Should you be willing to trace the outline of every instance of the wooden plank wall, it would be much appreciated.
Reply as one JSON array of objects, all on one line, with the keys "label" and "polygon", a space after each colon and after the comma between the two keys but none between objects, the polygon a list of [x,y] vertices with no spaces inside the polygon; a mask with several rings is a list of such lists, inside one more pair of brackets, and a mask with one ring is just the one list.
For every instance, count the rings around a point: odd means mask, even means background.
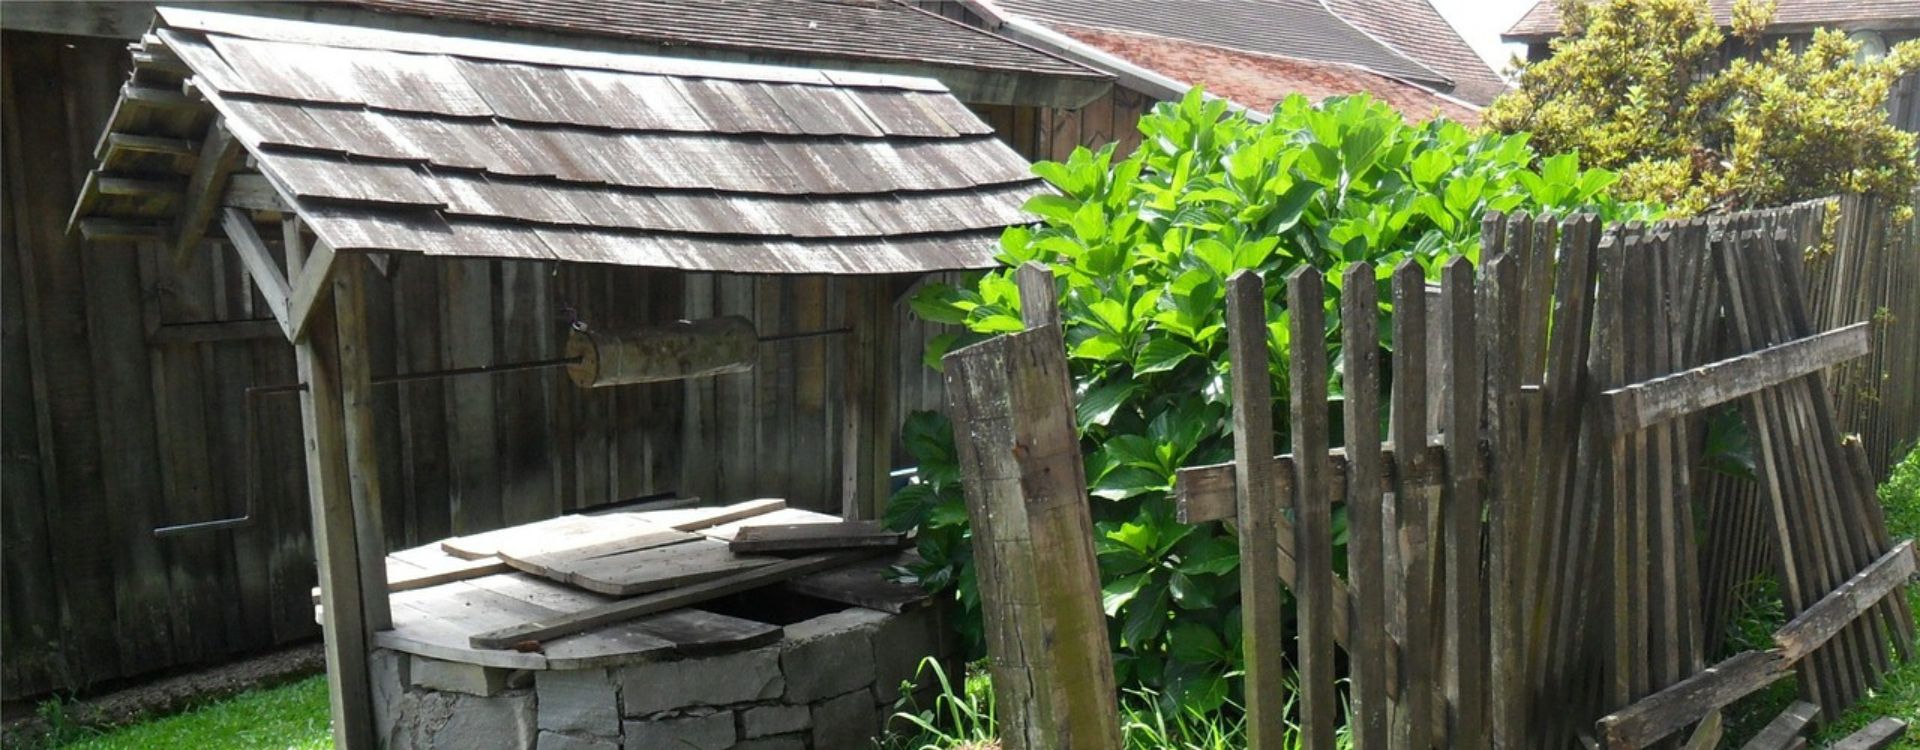
[{"label": "wooden plank wall", "polygon": [[[184,325],[270,318],[232,253],[212,248],[181,269],[160,252],[127,246],[85,246],[63,233],[67,214],[129,65],[123,42],[7,32],[3,56],[6,133],[0,260],[0,478],[4,614],[0,614],[0,694],[12,699],[219,659],[317,635],[308,593],[315,581],[296,398],[289,393],[260,396],[248,425],[247,387],[294,383],[292,348],[278,338],[173,343]],[[383,484],[394,492],[384,507],[389,546],[396,548],[649,494],[678,491],[714,500],[783,495],[796,507],[839,512],[840,404],[846,335],[767,343],[754,371],[702,381],[581,391],[556,370],[421,381],[376,388]],[[376,375],[559,357],[570,320],[610,326],[704,315],[744,314],[764,337],[844,329],[851,295],[871,293],[877,284],[825,278],[764,279],[517,262],[394,260],[387,275],[371,275],[368,313]],[[932,403],[942,395],[918,363],[929,328],[914,322],[903,300],[897,307],[904,403]],[[240,529],[155,539],[153,527],[240,516],[254,495],[254,521]]]}]

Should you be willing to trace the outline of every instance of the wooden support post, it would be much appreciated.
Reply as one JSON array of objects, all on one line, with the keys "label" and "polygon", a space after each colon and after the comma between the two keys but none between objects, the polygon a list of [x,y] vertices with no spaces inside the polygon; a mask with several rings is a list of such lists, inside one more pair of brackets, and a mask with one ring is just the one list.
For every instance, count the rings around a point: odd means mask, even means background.
[{"label": "wooden support post", "polygon": [[220,205],[228,177],[239,163],[244,152],[240,144],[221,122],[215,122],[209,129],[199,149],[198,162],[188,184],[185,205],[174,228],[173,257],[176,263],[185,262],[204,237],[207,229]]},{"label": "wooden support post", "polygon": [[271,312],[284,328],[290,327],[287,306],[290,293],[287,274],[282,273],[247,213],[238,209],[226,208],[222,216],[222,223],[228,238]]},{"label": "wooden support post", "polygon": [[298,278],[290,278],[292,285],[288,306],[287,334],[290,341],[298,341],[305,337],[316,316],[315,312],[329,287],[336,254],[326,242],[315,242],[310,257],[303,263]]},{"label": "wooden support post", "polygon": [[1258,274],[1242,270],[1228,280],[1227,318],[1232,385],[1235,459],[1233,464],[1241,558],[1240,568],[1249,750],[1266,750],[1285,747],[1286,688],[1284,598],[1280,585],[1279,532],[1282,507],[1275,485],[1273,404],[1264,284]]},{"label": "wooden support post", "polygon": [[335,324],[331,315],[322,315],[315,321],[310,335],[294,343],[300,379],[306,388],[301,398],[309,498],[322,599],[322,617],[334,743],[341,750],[374,747],[372,703],[368,658],[369,631],[361,586],[361,566],[346,456],[347,451],[339,352],[336,346]]},{"label": "wooden support post", "polygon": [[843,390],[846,409],[842,451],[842,516],[849,520],[868,520],[881,518],[889,493],[895,385],[893,348],[897,346],[890,280],[877,278],[855,281],[855,293],[846,306],[852,333]]},{"label": "wooden support post", "polygon": [[333,278],[333,306],[340,366],[345,443],[355,531],[363,613],[368,633],[392,627],[385,574],[386,550],[383,523],[378,442],[373,418],[374,400],[366,315],[366,274],[370,264],[364,256],[354,255],[342,259]]},{"label": "wooden support post", "polygon": [[944,358],[949,408],[954,424],[973,533],[1002,740],[1010,750],[1120,747],[1114,676],[1093,548],[1093,535],[1063,339],[1059,327],[1050,325],[993,339],[952,353]]},{"label": "wooden support post", "polygon": [[307,251],[302,222],[297,214],[289,212],[283,216],[281,224],[286,270],[285,278],[298,278],[307,261]]}]

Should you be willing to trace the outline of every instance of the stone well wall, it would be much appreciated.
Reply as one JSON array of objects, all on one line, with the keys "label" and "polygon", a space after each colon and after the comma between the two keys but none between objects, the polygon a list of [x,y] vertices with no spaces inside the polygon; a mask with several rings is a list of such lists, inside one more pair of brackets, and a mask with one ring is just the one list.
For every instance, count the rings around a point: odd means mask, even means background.
[{"label": "stone well wall", "polygon": [[470,750],[477,747],[518,750],[834,750],[866,748],[894,711],[902,682],[909,681],[925,656],[951,657],[953,645],[938,606],[896,615],[855,607],[787,625],[782,640],[761,648],[717,655],[580,670],[508,670],[447,661],[378,649],[373,660],[377,729],[383,746],[392,750]]}]

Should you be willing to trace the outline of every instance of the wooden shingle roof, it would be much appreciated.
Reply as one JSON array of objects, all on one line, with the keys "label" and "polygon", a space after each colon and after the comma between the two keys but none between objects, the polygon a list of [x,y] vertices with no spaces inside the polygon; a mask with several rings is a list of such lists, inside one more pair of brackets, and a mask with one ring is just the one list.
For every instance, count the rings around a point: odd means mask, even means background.
[{"label": "wooden shingle roof", "polygon": [[1024,161],[938,83],[927,79],[598,53],[163,8],[155,36],[190,69],[189,84],[214,110],[282,198],[335,250],[538,259],[745,273],[906,273],[991,266],[1001,229],[1031,220],[1019,207],[1042,188]]},{"label": "wooden shingle roof", "polygon": [[583,34],[649,40],[664,44],[757,52],[780,52],[851,60],[914,61],[958,68],[1007,71],[1074,78],[1105,79],[1098,71],[895,0],[552,0],[349,0],[354,4],[378,11]]}]

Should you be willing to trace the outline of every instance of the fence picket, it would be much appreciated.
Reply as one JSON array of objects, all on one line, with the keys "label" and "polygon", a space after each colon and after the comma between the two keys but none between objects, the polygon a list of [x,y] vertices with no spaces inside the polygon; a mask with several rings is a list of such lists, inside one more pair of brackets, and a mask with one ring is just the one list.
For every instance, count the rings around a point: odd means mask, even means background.
[{"label": "fence picket", "polygon": [[1442,605],[1444,580],[1436,553],[1442,508],[1438,484],[1422,479],[1428,472],[1426,447],[1430,436],[1428,395],[1432,388],[1429,375],[1427,292],[1423,270],[1416,261],[1405,260],[1393,271],[1391,283],[1394,314],[1390,437],[1398,458],[1393,489],[1394,509],[1387,546],[1398,549],[1393,570],[1401,580],[1395,618],[1402,623],[1398,666],[1394,677],[1400,689],[1393,731],[1393,747],[1431,748],[1441,743],[1435,714],[1442,634],[1438,612]]},{"label": "fence picket", "polygon": [[[1332,531],[1326,467],[1317,461],[1294,461],[1295,557],[1298,563],[1299,681],[1301,688],[1301,746],[1310,750],[1330,750],[1333,746],[1338,705],[1335,686],[1332,622],[1328,615],[1332,605]],[[1287,281],[1291,349],[1290,386],[1292,453],[1297,456],[1322,455],[1328,448],[1326,340],[1323,275],[1315,268],[1305,267],[1293,273]]]},{"label": "fence picket", "polygon": [[1366,750],[1386,747],[1387,718],[1386,657],[1388,650],[1381,480],[1381,430],[1377,407],[1379,380],[1377,284],[1372,264],[1354,263],[1343,274],[1341,299],[1343,424],[1348,471],[1347,492],[1349,541],[1347,546],[1349,589],[1354,599],[1357,636],[1348,649],[1351,678],[1354,747]]},{"label": "fence picket", "polygon": [[[1228,279],[1226,315],[1232,386],[1236,489],[1245,662],[1249,749],[1272,750],[1284,747],[1286,694],[1285,686],[1283,594],[1276,582],[1283,581],[1278,540],[1281,507],[1275,491],[1274,432],[1264,284],[1258,274],[1243,270]],[[1293,575],[1284,579],[1295,580],[1299,572],[1296,564]]]},{"label": "fence picket", "polygon": [[1484,585],[1482,575],[1482,469],[1480,449],[1480,423],[1482,391],[1482,366],[1475,328],[1475,290],[1473,265],[1462,257],[1447,263],[1442,273],[1443,324],[1447,329],[1450,348],[1446,376],[1450,396],[1444,435],[1448,484],[1443,503],[1445,514],[1444,567],[1447,592],[1444,647],[1449,718],[1448,747],[1483,747],[1487,746],[1486,690],[1487,656]]}]

